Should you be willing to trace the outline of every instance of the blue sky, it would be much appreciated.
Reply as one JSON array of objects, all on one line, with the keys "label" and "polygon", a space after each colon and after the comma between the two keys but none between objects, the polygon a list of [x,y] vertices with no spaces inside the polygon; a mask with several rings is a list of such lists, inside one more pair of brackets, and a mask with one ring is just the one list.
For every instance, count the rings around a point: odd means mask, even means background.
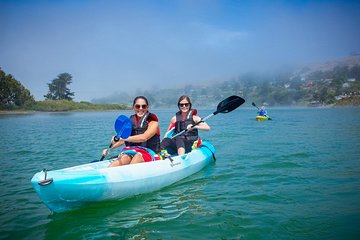
[{"label": "blue sky", "polygon": [[75,101],[87,101],[125,91],[148,90],[158,87],[175,87],[212,81],[228,80],[250,71],[272,71],[285,66],[298,66],[330,60],[360,52],[360,1],[256,1],[212,1],[192,0],[174,1],[170,0],[158,1],[87,1],[83,0],[11,1],[0,0],[1,13],[0,18],[0,67],[7,73],[11,74],[32,92],[37,100],[42,100],[48,89],[47,84],[64,71],[73,75],[73,82],[69,88],[75,92]]}]

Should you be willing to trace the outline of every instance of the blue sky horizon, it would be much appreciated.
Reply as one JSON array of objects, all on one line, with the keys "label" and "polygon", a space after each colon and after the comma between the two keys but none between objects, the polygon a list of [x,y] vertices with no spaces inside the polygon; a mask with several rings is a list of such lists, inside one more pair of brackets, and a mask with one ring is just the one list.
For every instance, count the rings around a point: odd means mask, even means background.
[{"label": "blue sky horizon", "polygon": [[187,0],[161,1],[86,1],[82,0],[76,1],[63,0],[43,1],[26,0],[12,1],[0,0],[0,27],[2,35],[0,39],[0,68],[7,73],[12,75],[31,91],[36,100],[42,100],[48,89],[47,85],[61,73],[66,72],[73,76],[73,83],[68,87],[75,92],[75,101],[88,101],[126,91],[146,90],[206,82],[228,80],[247,72],[271,71],[286,66],[300,66],[339,58],[354,53],[360,53],[359,2],[334,0],[322,1],[261,1],[207,0],[191,1]]}]

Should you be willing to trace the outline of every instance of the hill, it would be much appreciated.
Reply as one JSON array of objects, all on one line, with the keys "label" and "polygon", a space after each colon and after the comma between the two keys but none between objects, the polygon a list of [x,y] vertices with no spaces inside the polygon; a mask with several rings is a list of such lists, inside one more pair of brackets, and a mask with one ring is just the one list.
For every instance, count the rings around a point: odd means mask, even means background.
[{"label": "hill", "polygon": [[335,68],[338,67],[346,67],[351,68],[357,65],[360,65],[360,54],[354,54],[352,55],[333,60],[305,66],[302,69],[297,72],[294,73],[296,74],[300,74],[305,76],[310,74],[314,72],[320,71],[324,72],[331,71]]},{"label": "hill", "polygon": [[[352,105],[358,105],[356,101],[351,101],[352,97],[360,95],[360,55],[353,55],[342,58],[306,66],[296,71],[285,70],[274,73],[264,74],[251,73],[240,75],[236,78],[215,83],[200,85],[187,85],[182,88],[158,90],[149,90],[141,92],[137,92],[136,95],[144,95],[148,97],[153,107],[173,107],[180,95],[189,95],[196,106],[213,106],[226,97],[232,95],[237,95],[241,96],[247,100],[247,104],[254,102],[261,104],[268,104],[274,106],[294,105],[301,106],[313,106],[334,105],[341,100],[342,104],[337,105],[343,105],[350,101]],[[133,96],[127,93],[116,93],[115,95],[100,99],[95,99],[91,102],[100,103],[108,103],[127,102],[131,103]],[[346,102],[342,99],[350,99]]]}]

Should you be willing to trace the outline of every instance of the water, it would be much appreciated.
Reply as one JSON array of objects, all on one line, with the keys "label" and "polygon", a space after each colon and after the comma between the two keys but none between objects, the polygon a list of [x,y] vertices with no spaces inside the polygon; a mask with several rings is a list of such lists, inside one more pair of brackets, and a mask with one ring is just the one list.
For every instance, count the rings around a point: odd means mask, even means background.
[{"label": "water", "polygon": [[[93,204],[79,210],[54,215],[43,205],[29,183],[34,173],[44,169],[56,169],[86,163],[99,158],[101,149],[108,146],[118,112],[62,113],[0,116],[0,159],[1,163],[0,194],[0,239],[360,239],[360,109],[270,109],[272,121],[256,122],[254,108],[240,108],[233,112],[214,116],[207,121],[212,128],[211,132],[201,132],[203,138],[212,141],[217,151],[217,161],[194,175],[159,191],[125,200]],[[155,111],[160,119],[161,129],[164,134],[173,111]],[[199,116],[207,116],[212,110],[199,110]],[[132,112],[120,112],[127,115]]]}]

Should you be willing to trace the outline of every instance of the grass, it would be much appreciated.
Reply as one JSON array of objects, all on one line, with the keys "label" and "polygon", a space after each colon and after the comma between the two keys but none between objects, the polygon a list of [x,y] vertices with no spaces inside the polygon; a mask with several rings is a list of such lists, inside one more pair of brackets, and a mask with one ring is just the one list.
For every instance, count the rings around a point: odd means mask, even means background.
[{"label": "grass", "polygon": [[23,113],[31,111],[48,112],[52,112],[75,111],[95,111],[118,110],[127,110],[132,108],[124,104],[95,104],[88,102],[80,101],[82,102],[77,102],[66,100],[45,100],[43,101],[37,101],[32,104],[27,106],[23,108],[16,107],[11,109],[6,109],[5,111],[1,111],[1,113]]}]

